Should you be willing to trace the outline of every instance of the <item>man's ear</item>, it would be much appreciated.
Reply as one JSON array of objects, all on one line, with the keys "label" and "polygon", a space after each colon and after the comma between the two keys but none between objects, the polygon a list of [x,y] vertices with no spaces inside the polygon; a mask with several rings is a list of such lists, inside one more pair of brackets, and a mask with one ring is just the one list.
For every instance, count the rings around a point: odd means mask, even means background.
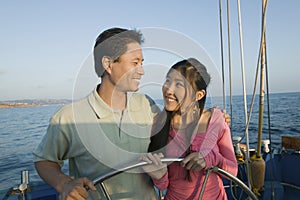
[{"label": "man's ear", "polygon": [[206,93],[205,90],[199,90],[201,91],[197,91],[196,94],[196,100],[198,101],[204,97]]},{"label": "man's ear", "polygon": [[102,64],[107,73],[110,74],[112,70],[112,64],[111,66],[112,60],[111,58],[107,56],[103,56],[102,59]]}]

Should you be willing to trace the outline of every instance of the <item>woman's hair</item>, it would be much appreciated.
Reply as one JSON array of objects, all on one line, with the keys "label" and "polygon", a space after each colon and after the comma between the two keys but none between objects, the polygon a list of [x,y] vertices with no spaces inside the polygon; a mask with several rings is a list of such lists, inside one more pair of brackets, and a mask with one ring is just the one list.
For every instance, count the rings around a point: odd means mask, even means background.
[{"label": "woman's hair", "polygon": [[[169,71],[168,74],[173,70],[177,71],[186,79],[187,83],[191,86],[195,93],[198,91],[204,90],[205,94],[199,101],[198,99],[199,117],[200,117],[204,109],[206,98],[206,89],[210,81],[210,76],[207,71],[205,66],[196,59],[194,58],[190,58],[185,60],[180,61],[173,65]],[[172,116],[178,111],[170,111],[164,110],[162,113],[158,114],[154,120],[154,123],[152,129],[152,133],[151,140],[150,144],[148,148],[148,152],[160,151],[164,152],[164,148],[167,144],[169,135],[170,127]],[[198,121],[194,121],[196,122],[191,124],[187,128],[190,133],[187,137],[189,143],[189,141],[192,133]]]},{"label": "woman's hair", "polygon": [[[204,90],[205,94],[203,98],[202,98],[198,101],[198,105],[202,114],[202,110],[203,111],[206,99],[206,89],[210,81],[210,76],[207,71],[205,66],[196,59],[194,58],[188,58],[190,59],[180,61],[171,67],[171,69],[177,70],[184,77],[188,83],[193,89],[195,93],[198,91]],[[172,71],[170,70],[169,70],[168,74]]]}]

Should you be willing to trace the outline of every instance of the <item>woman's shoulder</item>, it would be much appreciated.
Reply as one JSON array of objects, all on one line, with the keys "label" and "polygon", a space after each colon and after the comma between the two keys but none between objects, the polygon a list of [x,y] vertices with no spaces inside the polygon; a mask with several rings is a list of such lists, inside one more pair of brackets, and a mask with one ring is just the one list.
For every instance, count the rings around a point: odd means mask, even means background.
[{"label": "woman's shoulder", "polygon": [[222,109],[221,111],[219,108],[215,107],[207,109],[206,108],[205,112],[207,116],[208,120],[208,123],[215,123],[217,121],[222,120],[223,123],[223,121],[225,122],[223,115]]},{"label": "woman's shoulder", "polygon": [[223,114],[222,110],[217,107],[210,107],[212,108],[208,108],[204,109],[203,113],[209,113],[211,117],[216,116],[224,115]]},{"label": "woman's shoulder", "polygon": [[204,109],[202,114],[204,118],[205,118],[209,121],[213,118],[223,117],[221,116],[223,116],[223,112],[218,108],[217,107],[214,107],[210,108]]}]

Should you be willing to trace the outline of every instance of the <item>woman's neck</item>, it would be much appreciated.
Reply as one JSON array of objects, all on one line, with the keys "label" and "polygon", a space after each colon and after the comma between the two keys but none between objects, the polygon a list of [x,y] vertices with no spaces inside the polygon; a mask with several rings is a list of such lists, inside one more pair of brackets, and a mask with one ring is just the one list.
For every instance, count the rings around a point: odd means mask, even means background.
[{"label": "woman's neck", "polygon": [[196,123],[198,124],[198,131],[203,132],[205,132],[208,126],[209,121],[211,117],[212,111],[210,110],[204,110],[201,114],[200,119],[198,114],[196,117],[196,115],[187,117],[186,116],[184,120],[181,114],[176,114],[172,117],[171,122],[171,126],[174,130],[178,131],[185,130],[189,124]]},{"label": "woman's neck", "polygon": [[171,123],[171,127],[176,130],[179,130],[181,126],[182,122],[181,116],[179,114],[175,114],[172,118]]}]

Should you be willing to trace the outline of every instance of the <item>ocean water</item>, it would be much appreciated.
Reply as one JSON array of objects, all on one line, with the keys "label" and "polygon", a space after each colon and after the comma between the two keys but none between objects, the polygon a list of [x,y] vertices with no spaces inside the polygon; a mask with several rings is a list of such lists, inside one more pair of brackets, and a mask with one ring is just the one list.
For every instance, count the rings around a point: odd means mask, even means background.
[{"label": "ocean water", "polygon": [[[21,170],[28,170],[30,175],[30,182],[36,182],[41,181],[34,168],[32,157],[32,152],[36,147],[45,133],[50,117],[62,106],[42,106],[40,107],[16,108],[0,109],[0,191],[2,193],[9,188],[20,184],[21,180]],[[273,148],[281,148],[281,135],[300,137],[300,108],[297,103],[300,103],[300,92],[296,93],[286,93],[270,94],[270,131],[272,138]],[[243,96],[233,96],[232,120],[231,131],[233,136],[243,136],[245,131],[245,118],[243,102]],[[257,129],[258,119],[258,96],[255,101],[255,105],[249,127],[250,148],[256,148]],[[269,137],[267,110],[266,104],[264,108],[265,112],[263,130],[263,139],[268,139]],[[207,106],[221,105],[222,101],[208,99]],[[249,95],[246,100],[250,105],[251,98]],[[157,100],[158,104],[162,104],[162,100]],[[227,105],[227,112],[230,113],[230,109]],[[229,104],[229,98],[225,101]],[[267,99],[265,95],[265,104]],[[0,192],[0,198],[2,196]]]}]

